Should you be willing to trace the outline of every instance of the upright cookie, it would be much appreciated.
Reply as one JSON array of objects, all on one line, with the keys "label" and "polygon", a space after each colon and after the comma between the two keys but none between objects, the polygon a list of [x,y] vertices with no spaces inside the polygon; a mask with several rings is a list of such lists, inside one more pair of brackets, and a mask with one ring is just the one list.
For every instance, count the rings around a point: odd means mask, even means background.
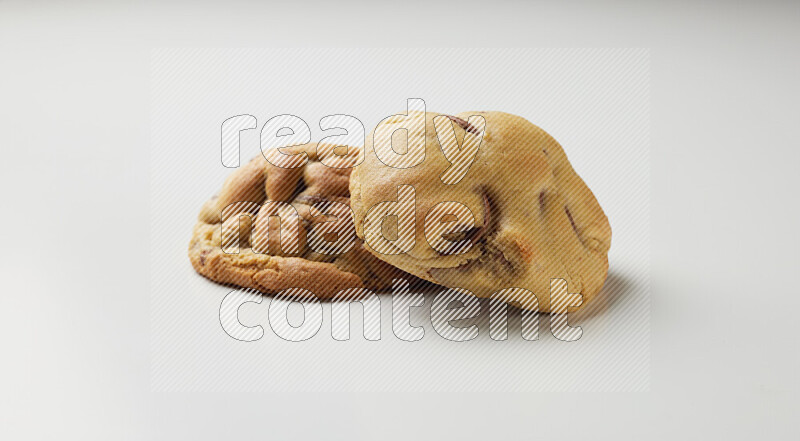
[{"label": "upright cookie", "polygon": [[227,178],[220,193],[205,203],[200,212],[189,246],[189,258],[196,272],[216,282],[254,289],[267,293],[275,293],[288,288],[308,289],[321,298],[329,298],[344,288],[386,289],[394,278],[417,279],[377,259],[364,249],[362,241],[356,237],[349,207],[349,177],[352,169],[344,166],[361,152],[359,148],[309,144],[284,149],[292,163],[280,164],[291,168],[276,167],[260,155],[235,171]]},{"label": "upright cookie", "polygon": [[[419,277],[448,287],[468,289],[478,296],[487,297],[506,288],[522,288],[517,293],[525,308],[535,304],[528,301],[531,293],[537,298],[539,311],[550,311],[551,279],[565,279],[569,293],[581,293],[585,304],[600,291],[607,274],[611,231],[607,218],[591,191],[572,168],[561,146],[543,130],[520,117],[502,112],[466,112],[453,116],[411,111],[408,116],[385,120],[366,140],[365,161],[355,169],[350,182],[351,200],[358,236],[366,239],[369,250],[382,260]],[[408,213],[395,213],[387,219],[391,206],[387,201],[413,201],[411,218],[403,220]],[[394,163],[386,159],[393,154],[385,148],[391,138],[390,150],[404,158]],[[408,146],[424,146],[424,159],[415,149]]]}]

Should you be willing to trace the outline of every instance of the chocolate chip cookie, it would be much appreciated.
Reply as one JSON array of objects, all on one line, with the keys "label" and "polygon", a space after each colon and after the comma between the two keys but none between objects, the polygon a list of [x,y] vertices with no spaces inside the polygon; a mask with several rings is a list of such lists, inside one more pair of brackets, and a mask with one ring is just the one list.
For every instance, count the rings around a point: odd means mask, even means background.
[{"label": "chocolate chip cookie", "polygon": [[226,180],[221,191],[202,206],[189,246],[189,258],[196,271],[215,282],[258,290],[267,293],[276,293],[287,288],[305,288],[321,298],[329,298],[343,289],[364,287],[377,290],[389,287],[393,278],[417,279],[381,261],[366,251],[361,240],[356,237],[349,205],[349,181],[351,160],[359,154],[360,148],[326,145],[308,144],[282,149],[291,163],[273,165],[261,154],[235,171]]},{"label": "chocolate chip cookie", "polygon": [[[611,230],[608,220],[592,192],[573,169],[562,147],[543,130],[521,117],[501,112],[465,112],[454,116],[410,111],[407,117],[384,120],[366,139],[364,162],[355,168],[350,181],[351,204],[359,237],[365,238],[370,252],[382,260],[426,280],[452,288],[465,288],[484,298],[506,288],[522,288],[537,297],[539,311],[551,311],[550,293],[551,279],[566,279],[569,293],[581,293],[584,305],[600,291],[607,275]],[[412,152],[412,146],[424,145],[424,152]]]}]

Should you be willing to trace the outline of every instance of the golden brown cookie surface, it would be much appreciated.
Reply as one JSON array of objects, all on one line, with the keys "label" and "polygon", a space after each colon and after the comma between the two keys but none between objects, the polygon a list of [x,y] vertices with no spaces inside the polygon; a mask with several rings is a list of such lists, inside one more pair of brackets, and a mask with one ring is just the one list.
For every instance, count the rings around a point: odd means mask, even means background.
[{"label": "golden brown cookie surface", "polygon": [[323,298],[329,298],[344,288],[357,288],[383,289],[389,287],[393,278],[414,278],[377,259],[365,250],[362,243],[355,235],[349,204],[349,177],[351,168],[330,167],[322,163],[344,167],[348,159],[358,154],[360,149],[349,147],[345,153],[342,147],[308,144],[282,150],[291,154],[305,152],[307,156],[305,165],[295,168],[276,167],[260,155],[235,171],[227,178],[220,193],[202,206],[189,246],[189,257],[196,271],[213,281],[273,293],[289,288],[304,288]]},{"label": "golden brown cookie surface", "polygon": [[[391,133],[397,128],[408,128],[408,137],[395,135],[392,150],[405,152],[409,143],[425,143],[425,159],[414,167],[402,168],[375,155],[374,132],[367,137],[364,163],[356,167],[350,181],[351,204],[359,237],[365,238],[370,251],[383,260],[418,277],[449,287],[466,288],[482,298],[506,288],[523,288],[535,294],[541,311],[550,311],[549,292],[551,279],[567,279],[569,293],[581,293],[584,305],[600,290],[606,277],[608,267],[607,254],[611,240],[611,231],[607,218],[591,191],[572,168],[561,146],[545,132],[521,117],[500,112],[466,112],[453,116],[411,111],[408,116],[419,123],[409,125],[409,120],[390,121],[381,130]],[[377,227],[379,216],[369,214],[378,203],[396,201],[413,193],[413,225],[390,224]],[[450,161],[444,153],[448,124],[461,147],[479,141],[481,131],[486,130],[468,170],[455,174],[452,159],[459,154],[469,156],[469,151],[450,151]],[[440,231],[447,222],[469,226],[450,234],[426,234],[426,230]],[[394,244],[382,243],[381,234],[387,234],[395,240]],[[442,247],[442,239],[465,246]],[[472,115],[483,116],[484,127],[479,119],[469,120]],[[470,210],[465,216],[453,216],[463,209]],[[471,212],[473,223],[464,222]]]}]

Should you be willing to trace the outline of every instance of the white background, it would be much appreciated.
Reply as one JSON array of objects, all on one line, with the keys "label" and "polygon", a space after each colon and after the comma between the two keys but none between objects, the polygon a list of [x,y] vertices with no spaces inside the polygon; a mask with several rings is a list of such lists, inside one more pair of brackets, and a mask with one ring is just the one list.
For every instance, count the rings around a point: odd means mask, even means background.
[{"label": "white background", "polygon": [[[4,157],[0,170],[5,190],[0,270],[6,283],[0,306],[3,343],[0,435],[5,439],[163,439],[240,437],[370,439],[490,438],[597,439],[664,438],[795,439],[799,433],[793,417],[798,413],[797,294],[792,279],[798,268],[796,226],[798,86],[798,6],[788,2],[675,4],[660,6],[650,2],[573,4],[557,6],[492,3],[445,5],[410,2],[383,7],[372,4],[317,4],[260,6],[254,3],[190,4],[156,7],[110,6],[87,2],[70,5],[0,2],[0,124]],[[635,47],[651,49],[651,218],[652,280],[650,392],[606,393],[180,393],[151,391],[150,228],[150,55],[152,47],[252,47],[321,45],[404,46]]]}]

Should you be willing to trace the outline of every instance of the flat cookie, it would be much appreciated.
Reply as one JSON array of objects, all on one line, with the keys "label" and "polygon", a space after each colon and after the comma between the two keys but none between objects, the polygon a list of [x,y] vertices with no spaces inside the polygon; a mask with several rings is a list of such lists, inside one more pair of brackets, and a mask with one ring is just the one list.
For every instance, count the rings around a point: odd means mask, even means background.
[{"label": "flat cookie", "polygon": [[189,246],[189,258],[196,271],[215,282],[253,289],[272,294],[288,288],[308,289],[320,298],[329,298],[341,290],[351,288],[385,289],[389,287],[393,278],[417,279],[377,259],[364,249],[362,241],[356,237],[349,207],[349,176],[352,169],[343,167],[361,152],[358,148],[326,145],[309,144],[282,149],[295,161],[307,159],[304,165],[294,168],[275,167],[262,154],[238,169],[227,178],[220,193],[205,203],[200,212]]},{"label": "flat cookie", "polygon": [[[585,304],[600,291],[607,275],[611,230],[607,218],[591,191],[572,168],[562,148],[550,135],[521,117],[501,112],[466,112],[454,116],[409,111],[408,117],[388,119],[366,138],[365,161],[355,168],[350,180],[351,204],[359,237],[366,238],[367,248],[380,259],[423,279],[452,288],[464,288],[483,298],[506,288],[521,288],[535,295],[540,311],[550,312],[551,279],[565,279],[569,293],[581,293]],[[408,200],[413,198],[413,213],[404,224],[384,222],[382,202]],[[405,155],[405,164],[378,159],[376,146],[391,154],[384,146],[393,138],[390,148],[396,153],[413,152],[408,146],[424,146],[424,161],[419,153]],[[451,160],[459,156],[468,169],[458,169]],[[407,136],[391,136],[398,129],[407,129]],[[461,221],[465,228],[448,230],[444,225],[458,226]],[[449,234],[426,234],[426,229]]]}]

